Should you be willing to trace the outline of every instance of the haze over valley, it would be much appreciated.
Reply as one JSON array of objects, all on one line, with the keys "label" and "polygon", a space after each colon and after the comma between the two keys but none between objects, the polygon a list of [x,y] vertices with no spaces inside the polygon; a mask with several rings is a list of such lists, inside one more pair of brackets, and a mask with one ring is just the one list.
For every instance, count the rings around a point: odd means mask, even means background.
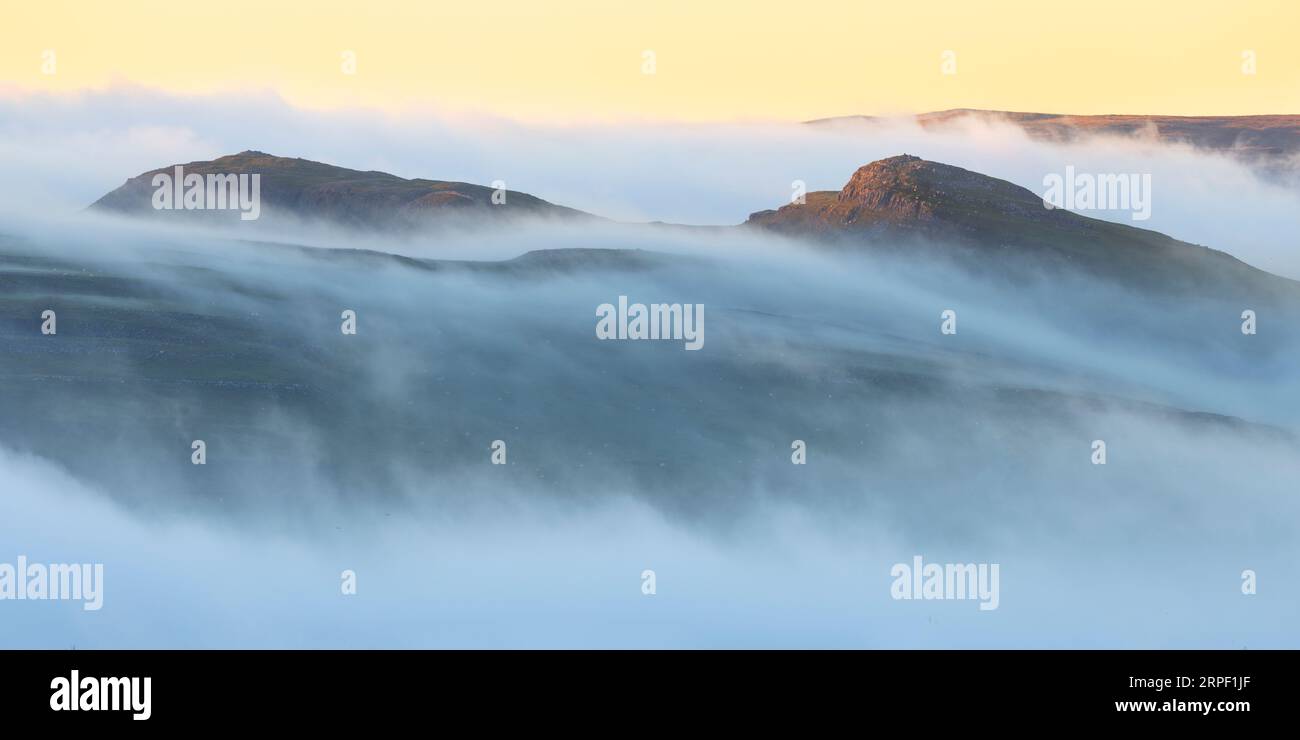
[{"label": "haze over valley", "polygon": [[[235,101],[206,125],[179,124],[204,102],[132,90],[133,109],[110,97],[6,101],[3,202],[0,243],[0,542],[31,557],[105,563],[104,609],[13,610],[5,647],[1295,647],[1300,588],[1285,576],[1300,551],[1295,481],[1300,479],[1300,272],[1294,248],[1297,190],[1231,153],[1157,137],[1045,137],[1003,122],[810,126],[802,124],[540,127],[495,120],[398,122],[270,104],[277,126],[247,123]],[[1001,564],[998,607],[891,599],[891,566],[923,553],[930,562]],[[1149,222],[1122,211],[1046,209],[1042,182],[1069,166],[1081,172],[1151,173]],[[704,307],[697,352],[675,339],[600,340],[598,306],[628,302]],[[157,208],[155,175],[259,175],[258,217],[182,207]],[[1268,585],[1247,601],[1239,589],[1246,568]],[[356,573],[359,599],[339,597],[339,572]],[[653,599],[641,591],[644,570],[657,575]]]}]

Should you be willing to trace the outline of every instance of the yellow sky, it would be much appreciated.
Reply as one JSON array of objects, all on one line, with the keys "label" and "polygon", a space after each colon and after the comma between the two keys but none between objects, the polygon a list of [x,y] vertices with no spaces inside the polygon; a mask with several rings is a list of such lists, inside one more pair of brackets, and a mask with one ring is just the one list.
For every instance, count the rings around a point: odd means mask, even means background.
[{"label": "yellow sky", "polygon": [[[8,2],[0,22],[0,81],[29,89],[73,90],[124,81],[181,92],[272,89],[298,104],[323,108],[359,104],[398,109],[423,105],[549,120],[638,117],[696,120],[751,118],[803,119],[854,113],[885,113],[967,107],[1082,113],[1248,114],[1300,112],[1300,0],[1069,0],[943,0],[820,2],[813,0],[492,0],[249,2],[243,0],[83,1]],[[344,74],[344,51],[355,52],[356,74]],[[1243,52],[1254,53],[1254,74],[1243,73]],[[654,52],[654,74],[643,74],[646,50]],[[944,74],[945,52],[951,51],[956,74]]]}]

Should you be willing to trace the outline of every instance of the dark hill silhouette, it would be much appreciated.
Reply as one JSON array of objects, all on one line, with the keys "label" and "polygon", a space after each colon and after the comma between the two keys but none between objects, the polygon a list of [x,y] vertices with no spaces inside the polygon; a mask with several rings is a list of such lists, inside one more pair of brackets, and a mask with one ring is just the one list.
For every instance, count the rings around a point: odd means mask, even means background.
[{"label": "dark hill silhouette", "polygon": [[[559,206],[523,192],[506,191],[504,204],[492,203],[493,188],[474,184],[424,179],[407,179],[383,172],[354,170],[299,158],[280,157],[256,151],[246,151],[239,154],[180,165],[186,175],[259,174],[262,215],[273,218],[289,215],[300,218],[324,220],[358,228],[391,229],[419,226],[428,221],[480,221],[522,216],[573,218],[595,218],[580,211]],[[137,215],[198,218],[238,218],[234,211],[155,210],[151,200],[156,188],[151,184],[156,174],[172,175],[177,164],[139,174],[95,202],[90,209]]]}]

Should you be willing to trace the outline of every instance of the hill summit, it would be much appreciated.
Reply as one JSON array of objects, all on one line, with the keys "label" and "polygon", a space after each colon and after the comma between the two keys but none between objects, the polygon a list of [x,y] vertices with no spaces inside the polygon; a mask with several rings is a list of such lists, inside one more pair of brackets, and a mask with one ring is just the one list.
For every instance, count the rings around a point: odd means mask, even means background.
[{"label": "hill summit", "polygon": [[155,176],[164,175],[170,183],[177,173],[202,177],[259,176],[260,208],[274,218],[287,215],[303,219],[323,220],[360,228],[380,229],[416,226],[428,220],[464,219],[485,220],[517,216],[590,217],[580,211],[553,204],[529,194],[468,183],[417,178],[408,179],[380,171],[360,171],[305,159],[281,157],[254,150],[250,150],[208,161],[198,161],[151,170],[132,178],[91,205],[92,210],[144,215],[196,218],[206,216],[229,217],[230,211],[212,213],[208,208],[186,209],[178,203],[172,208],[160,209],[154,199],[159,187],[154,185]]},{"label": "hill summit", "polygon": [[1014,263],[1073,269],[1144,286],[1165,288],[1280,289],[1294,296],[1297,285],[1250,266],[1222,252],[1176,240],[1161,233],[1046,206],[1043,197],[1010,182],[957,167],[905,154],[872,162],[857,169],[841,190],[806,193],[805,201],[751,214],[744,225],[789,236],[813,239],[842,248],[955,250],[962,258],[990,266],[1006,257]]}]

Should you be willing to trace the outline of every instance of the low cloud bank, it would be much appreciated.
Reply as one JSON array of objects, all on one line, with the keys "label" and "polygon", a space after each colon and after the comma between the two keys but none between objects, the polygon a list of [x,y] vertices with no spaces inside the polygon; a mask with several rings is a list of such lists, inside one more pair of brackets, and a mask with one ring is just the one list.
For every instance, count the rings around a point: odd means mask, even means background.
[{"label": "low cloud bank", "polygon": [[[1295,317],[1269,316],[1268,331],[1242,336],[1236,306],[1135,294],[1084,279],[1054,282],[1032,273],[976,277],[937,261],[831,256],[751,234],[532,225],[411,245],[428,257],[471,252],[508,257],[533,249],[617,247],[665,252],[644,262],[495,269],[445,265],[423,270],[380,255],[344,255],[109,224],[10,223],[0,262],[4,389],[0,402],[0,559],[105,563],[104,609],[49,602],[0,602],[11,646],[836,646],[1293,647],[1300,592],[1285,575],[1297,554],[1298,326]],[[595,307],[618,297],[705,305],[704,348],[690,353],[675,342],[597,341]],[[893,601],[889,568],[920,553],[929,562],[1001,564],[999,609],[981,612],[972,601]],[[35,317],[54,300],[60,333],[42,337]],[[957,311],[958,334],[939,333],[942,310]],[[207,441],[207,465],[191,465],[191,440]],[[340,333],[342,310],[357,311],[358,334]],[[508,465],[491,465],[492,441],[508,443]],[[792,440],[807,443],[807,465],[791,464]],[[1242,571],[1258,573],[1259,593],[1241,593]],[[340,593],[344,570],[357,573],[357,595]],[[1107,464],[1092,465],[1094,440],[1107,442]],[[644,570],[656,571],[657,593],[642,594]]]}]

